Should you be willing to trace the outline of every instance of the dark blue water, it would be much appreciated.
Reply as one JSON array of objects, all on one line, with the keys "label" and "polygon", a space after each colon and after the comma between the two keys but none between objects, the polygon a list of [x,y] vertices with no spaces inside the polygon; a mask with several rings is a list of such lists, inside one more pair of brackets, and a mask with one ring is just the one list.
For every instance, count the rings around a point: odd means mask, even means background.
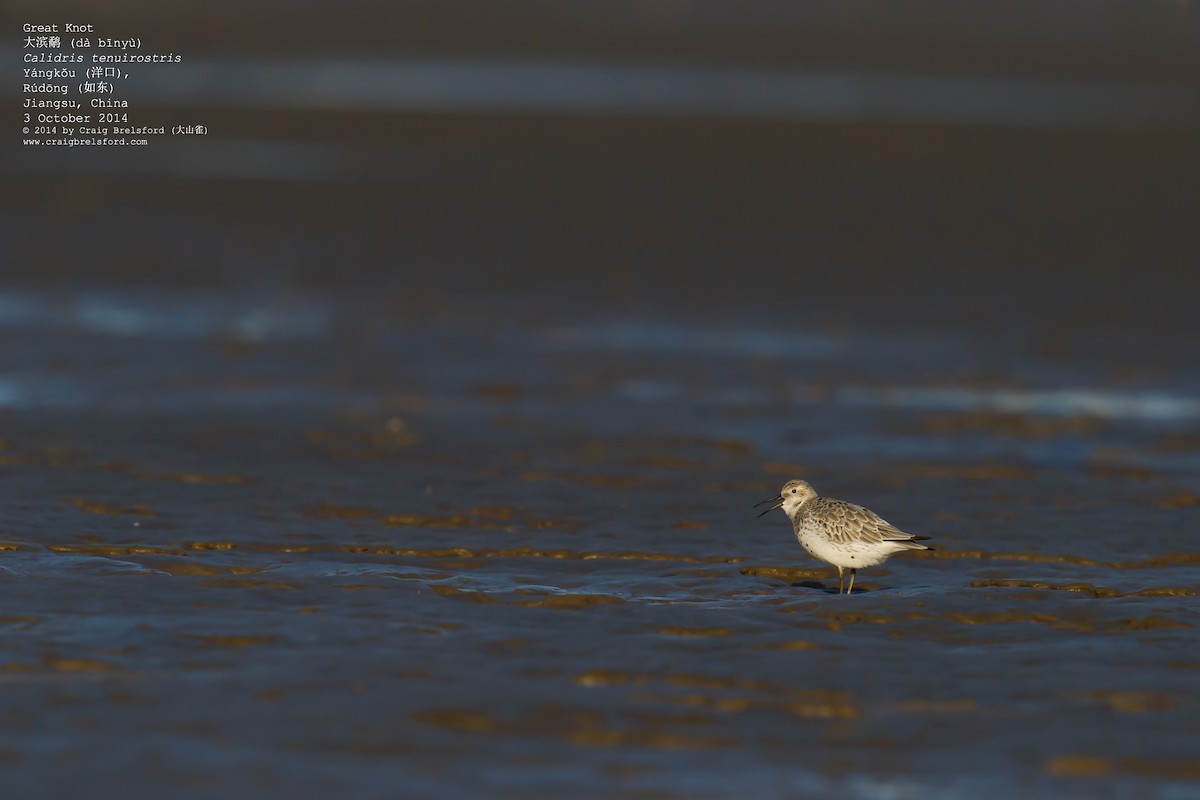
[{"label": "dark blue water", "polygon": [[[158,292],[9,293],[2,310],[5,501],[0,616],[5,628],[6,727],[1,745],[18,792],[75,794],[86,784],[133,796],[205,796],[237,786],[260,794],[387,796],[722,796],[835,792],[854,797],[1189,796],[1198,778],[1193,758],[1200,565],[1194,546],[1200,491],[1195,370],[1118,384],[1102,351],[1074,360],[1066,374],[992,340],[827,332],[759,317],[734,328],[697,318],[562,314],[529,300],[506,305],[464,300],[416,320],[389,313],[369,297],[227,295]],[[820,492],[865,504],[939,547],[862,572],[854,597],[837,596],[834,570],[804,557],[781,513],[756,520],[750,506],[793,476],[809,479]],[[973,381],[949,365],[1001,361],[1002,350],[1019,367]]]}]

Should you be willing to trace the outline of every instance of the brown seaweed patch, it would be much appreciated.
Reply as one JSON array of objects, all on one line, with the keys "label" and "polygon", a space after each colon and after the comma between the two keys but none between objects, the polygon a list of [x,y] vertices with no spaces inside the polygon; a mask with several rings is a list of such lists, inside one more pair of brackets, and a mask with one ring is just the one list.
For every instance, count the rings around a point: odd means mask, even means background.
[{"label": "brown seaweed patch", "polygon": [[600,687],[627,684],[639,684],[648,682],[653,679],[648,675],[632,673],[626,671],[610,669],[596,669],[581,674],[574,679],[576,684],[586,687]]},{"label": "brown seaweed patch", "polygon": [[501,722],[493,717],[482,713],[458,709],[431,709],[412,713],[412,718],[417,722],[434,727],[463,732],[488,733],[497,731],[501,726]]},{"label": "brown seaweed patch", "polygon": [[307,507],[302,513],[304,517],[320,519],[355,519],[372,518],[378,516],[379,512],[375,509],[327,504],[318,504]]},{"label": "brown seaweed patch", "polygon": [[[58,468],[67,467],[78,467],[87,463],[89,459],[89,453],[88,449],[51,445],[42,449],[42,463],[46,466]],[[28,463],[23,460],[17,463]]]},{"label": "brown seaweed patch", "polygon": [[1147,468],[1132,466],[1122,466],[1098,463],[1090,463],[1086,468],[1089,475],[1094,478],[1109,480],[1150,480],[1156,478],[1158,474]]},{"label": "brown seaweed patch", "polygon": [[583,528],[582,523],[576,520],[570,519],[542,518],[531,518],[525,523],[527,527],[533,530],[558,529],[573,532]]},{"label": "brown seaweed patch", "polygon": [[1066,777],[1103,777],[1114,773],[1129,774],[1169,781],[1188,782],[1200,781],[1200,763],[1192,759],[1162,759],[1135,757],[1108,759],[1086,756],[1062,756],[1049,759],[1045,769],[1052,775]]},{"label": "brown seaweed patch", "polygon": [[520,601],[512,604],[520,606],[573,610],[604,604],[616,604],[625,603],[623,599],[609,595],[564,593],[547,595],[534,600]]},{"label": "brown seaweed patch", "polygon": [[821,579],[828,577],[828,570],[804,568],[761,566],[762,567],[748,566],[740,569],[740,573],[747,576],[772,578],[790,583],[806,580]]},{"label": "brown seaweed patch", "polygon": [[972,581],[970,586],[977,588],[990,587],[1009,587],[1069,591],[1085,593],[1097,598],[1107,598],[1124,596],[1120,591],[1107,587],[1097,587],[1087,583],[1057,584],[1047,582],[1012,579],[1002,580],[980,580]]},{"label": "brown seaweed patch", "polygon": [[1114,690],[1105,691],[1089,692],[1081,698],[1086,701],[1106,706],[1117,711],[1127,713],[1140,713],[1165,711],[1174,708],[1178,702],[1177,696],[1173,693],[1162,691]]},{"label": "brown seaweed patch", "polygon": [[[470,558],[475,557],[475,553],[469,549],[460,547],[452,548],[400,548],[388,546],[354,545],[345,545],[335,548],[347,552],[362,554],[393,555],[432,558]],[[315,551],[327,549],[325,547],[315,546],[304,547],[304,551]],[[262,549],[267,549],[265,545]]]},{"label": "brown seaweed patch", "polygon": [[473,523],[470,518],[458,513],[453,513],[448,516],[437,516],[421,514],[391,514],[382,516],[381,519],[390,527],[429,527],[460,528],[469,526]]},{"label": "brown seaweed patch", "polygon": [[432,403],[428,396],[408,393],[409,394],[395,394],[386,396],[384,401],[385,407],[394,413],[403,414],[420,414],[428,411]]},{"label": "brown seaweed patch", "polygon": [[655,628],[657,632],[664,635],[688,637],[721,637],[731,635],[732,631],[727,628],[721,627],[696,627],[674,626],[663,626]]},{"label": "brown seaweed patch", "polygon": [[1200,433],[1171,433],[1160,436],[1155,442],[1155,448],[1161,452],[1175,453],[1200,451]]},{"label": "brown seaweed patch", "polygon": [[1098,416],[1082,415],[1059,417],[1048,417],[996,411],[982,410],[964,413],[946,413],[926,417],[921,423],[927,432],[939,436],[978,432],[1004,437],[1015,437],[1040,439],[1091,433],[1103,426],[1104,420]]},{"label": "brown seaweed patch", "polygon": [[0,615],[0,625],[20,625],[23,629],[31,627],[41,621],[39,617],[30,615]]},{"label": "brown seaweed patch", "polygon": [[604,747],[638,747],[654,749],[706,748],[726,746],[731,743],[719,738],[676,733],[663,725],[660,719],[650,726],[641,721],[629,728],[619,728],[606,725],[604,715],[595,711],[554,706],[535,709],[507,719],[466,709],[431,709],[414,712],[411,717],[419,723],[451,731],[480,734],[499,734],[507,737],[524,735],[542,737],[549,736],[564,739],[578,745]]},{"label": "brown seaweed patch", "polygon": [[430,582],[446,580],[452,578],[455,573],[443,572],[431,572],[411,573],[389,572],[388,577],[401,580],[415,580],[425,582]]},{"label": "brown seaweed patch", "polygon": [[665,724],[687,726],[704,726],[711,725],[714,721],[713,716],[701,712],[681,711],[666,711],[662,709],[627,709],[620,712],[622,718],[635,722],[640,726]]},{"label": "brown seaweed patch", "polygon": [[742,679],[716,675],[658,674],[627,672],[623,669],[593,669],[576,676],[575,681],[577,685],[590,687],[631,685],[639,686],[653,682],[662,682],[679,686],[687,686],[709,688],[731,688],[748,683]]},{"label": "brown seaweed patch", "polygon": [[859,716],[859,709],[850,703],[809,703],[790,703],[783,706],[789,713],[806,718],[835,718],[852,719]]},{"label": "brown seaweed patch", "polygon": [[185,556],[189,554],[185,551],[168,547],[145,545],[94,545],[48,545],[47,549],[53,552],[77,553],[91,555],[164,555]]},{"label": "brown seaweed patch", "polygon": [[354,461],[377,460],[391,456],[401,450],[420,443],[420,436],[403,430],[394,432],[388,431],[355,432],[341,431],[318,431],[308,431],[306,437],[308,444],[330,459]]},{"label": "brown seaweed patch", "polygon": [[1185,628],[1192,627],[1191,624],[1158,615],[1151,615],[1144,617],[1130,617],[1111,623],[1106,627],[1111,631],[1117,632],[1138,631],[1169,628]]},{"label": "brown seaweed patch", "polygon": [[1126,596],[1142,596],[1151,597],[1174,596],[1196,596],[1200,591],[1192,587],[1149,587],[1135,592],[1128,593]]},{"label": "brown seaweed patch", "polygon": [[826,696],[823,690],[797,690],[782,684],[771,681],[748,679],[730,676],[672,673],[661,674],[639,673],[614,669],[597,669],[585,672],[576,677],[575,682],[581,686],[594,687],[602,687],[618,685],[642,685],[653,682],[663,683],[668,685],[715,690],[737,689],[759,691],[777,695],[795,694],[807,692],[806,696]]},{"label": "brown seaweed patch", "polygon": [[471,388],[471,392],[477,397],[494,402],[501,402],[506,403],[515,400],[522,392],[522,388],[517,384],[509,382],[493,382],[491,383],[479,384]]},{"label": "brown seaweed patch", "polygon": [[265,568],[255,567],[245,567],[223,566],[204,564],[194,559],[182,561],[154,561],[153,565],[155,569],[175,576],[201,576],[208,577],[220,575],[245,575],[259,573]]},{"label": "brown seaweed patch", "polygon": [[1164,554],[1146,559],[1142,561],[1118,563],[1110,566],[1133,568],[1148,567],[1161,567],[1195,565],[1200,564],[1200,552],[1181,552]]},{"label": "brown seaweed patch", "polygon": [[[684,569],[672,570],[663,574],[668,576],[684,578],[707,579],[712,579],[724,577],[724,571],[716,569],[704,568],[686,568]],[[694,585],[701,585],[699,582]]]},{"label": "brown seaweed patch", "polygon": [[[462,625],[457,623],[440,623],[442,624],[420,625],[416,625],[405,628],[409,631],[427,635],[444,635],[455,630],[462,628]],[[425,672],[420,678],[426,680],[432,679],[431,673]]]},{"label": "brown seaweed patch", "polygon": [[179,638],[194,642],[206,646],[216,648],[241,648],[275,643],[280,640],[280,636],[270,635],[218,635],[178,634]]},{"label": "brown seaweed patch", "polygon": [[4,662],[0,664],[0,672],[9,673],[26,673],[34,671],[37,668],[30,664],[23,662]]},{"label": "brown seaweed patch", "polygon": [[978,710],[979,706],[977,701],[967,698],[953,700],[936,700],[916,699],[903,702],[897,705],[896,709],[903,712],[914,713],[949,714],[966,713]]},{"label": "brown seaweed patch", "polygon": [[518,512],[516,508],[509,506],[485,506],[471,509],[469,513],[474,516],[484,519],[499,521],[506,521],[514,517]]},{"label": "brown seaweed patch", "polygon": [[301,589],[301,584],[292,582],[249,578],[216,578],[205,581],[202,585],[217,588],[258,589],[262,588],[269,589]]},{"label": "brown seaweed patch", "polygon": [[894,615],[889,615],[867,612],[834,611],[822,610],[818,615],[826,620],[826,627],[832,631],[839,631],[844,625],[865,624],[889,625],[898,622],[930,619],[930,615],[917,612],[911,612]]},{"label": "brown seaweed patch", "polygon": [[1074,620],[1046,613],[990,612],[992,613],[954,613],[948,614],[944,617],[951,621],[969,625],[993,625],[1013,623],[1033,623],[1047,626],[1058,629],[1086,632],[1094,631],[1096,626],[1092,622],[1083,620]]},{"label": "brown seaweed patch", "polygon": [[808,650],[817,649],[818,645],[808,641],[802,640],[791,640],[780,642],[774,642],[758,645],[762,649],[791,651],[798,650]]},{"label": "brown seaweed patch", "polygon": [[49,669],[61,671],[102,671],[114,669],[112,665],[100,660],[83,658],[73,658],[53,656],[46,656],[42,662],[43,666]]},{"label": "brown seaweed patch", "polygon": [[[724,676],[685,674],[658,674],[634,673],[620,670],[602,669],[582,673],[574,680],[578,685],[591,688],[618,686],[642,686],[653,683],[661,685],[684,687],[689,690],[682,694],[638,693],[634,698],[642,702],[658,704],[667,703],[722,713],[739,713],[752,710],[780,710],[807,718],[854,718],[860,714],[850,695],[844,691],[825,689],[797,689],[777,682]],[[740,692],[731,696],[730,691]]]},{"label": "brown seaweed patch", "polygon": [[1138,569],[1193,565],[1200,564],[1200,552],[1168,553],[1140,560],[1116,562],[1110,561],[1100,561],[1080,556],[1031,553],[991,553],[978,550],[958,551],[940,549],[910,553],[907,557],[944,558],[952,559],[965,558],[984,560],[1013,560],[1040,563],[1061,563],[1103,567],[1114,569]]},{"label": "brown seaweed patch", "polygon": [[112,506],[80,498],[75,498],[69,501],[83,512],[95,514],[120,515],[157,516],[148,503],[140,503],[124,507]]},{"label": "brown seaweed patch", "polygon": [[764,688],[763,684],[758,682],[734,677],[690,674],[668,674],[660,676],[659,680],[665,684],[715,690],[739,688],[752,688],[759,689]]},{"label": "brown seaweed patch", "polygon": [[19,545],[15,543],[7,542],[0,542],[0,551],[15,551],[19,550]]},{"label": "brown seaweed patch", "polygon": [[506,605],[524,607],[536,607],[563,610],[576,610],[602,604],[625,603],[623,599],[608,595],[568,593],[541,595],[529,600],[507,600],[500,596],[479,591],[459,589],[449,585],[441,584],[432,586],[433,590],[440,595],[477,603]]},{"label": "brown seaweed patch", "polygon": [[1052,775],[1062,777],[1100,777],[1108,775],[1113,771],[1113,763],[1106,759],[1087,756],[1061,756],[1050,759],[1047,763],[1046,770]]},{"label": "brown seaweed patch", "polygon": [[1200,763],[1193,759],[1156,759],[1140,757],[1132,757],[1118,760],[1118,769],[1123,772],[1173,781],[1182,781],[1193,782],[1200,781]]},{"label": "brown seaweed patch", "polygon": [[364,437],[366,442],[377,447],[384,449],[402,447],[418,444],[421,440],[420,436],[395,425],[396,417],[388,420],[388,428],[383,431],[368,431]]},{"label": "brown seaweed patch", "polygon": [[198,485],[242,485],[258,482],[257,478],[249,475],[232,473],[156,472],[145,470],[133,462],[107,461],[98,465],[102,470],[127,473],[141,480],[171,482]]},{"label": "brown seaweed patch", "polygon": [[198,485],[242,485],[254,483],[259,479],[252,476],[242,474],[184,473],[152,473],[138,472],[139,476],[147,479]]},{"label": "brown seaweed patch", "polygon": [[1074,591],[1089,594],[1097,598],[1106,598],[1140,596],[1154,597],[1159,596],[1193,596],[1200,594],[1200,590],[1188,587],[1151,587],[1132,592],[1124,592],[1108,587],[1098,587],[1085,583],[1059,584],[1044,582],[1013,579],[973,580],[970,585],[975,588],[990,587],[1008,587]]},{"label": "brown seaweed patch", "polygon": [[939,548],[934,550],[909,553],[905,557],[917,556],[929,558],[946,559],[1012,560],[1040,563],[1066,563],[1090,566],[1120,566],[1111,562],[1102,562],[1080,556],[1031,553],[994,553],[977,550],[966,550],[958,551]]},{"label": "brown seaweed patch", "polygon": [[642,728],[622,729],[589,728],[570,732],[567,737],[575,744],[608,747],[642,747],[652,749],[706,749],[727,746],[732,742],[720,737],[682,734],[666,731],[647,730]]},{"label": "brown seaweed patch", "polygon": [[844,693],[819,690],[801,690],[782,693],[769,697],[714,695],[696,693],[658,696],[652,698],[659,702],[669,702],[695,708],[703,708],[722,713],[741,713],[755,710],[782,711],[805,718],[834,718],[851,719],[859,716],[859,710]]},{"label": "brown seaweed patch", "polygon": [[531,643],[531,639],[524,637],[510,637],[500,640],[490,641],[482,646],[482,650],[490,656],[507,656],[521,653],[527,650]]},{"label": "brown seaweed patch", "polygon": [[[406,446],[419,443],[420,437],[401,428],[400,430],[371,431],[362,432],[317,430],[307,432],[306,439],[311,444],[329,447],[329,453],[372,455],[372,449],[363,445],[374,445],[377,449],[389,446]],[[363,448],[359,450],[350,449],[354,447]]]},{"label": "brown seaweed patch", "polygon": [[1162,508],[1171,509],[1175,509],[1188,508],[1200,505],[1200,495],[1190,494],[1176,494],[1159,501],[1158,506]]},{"label": "brown seaweed patch", "polygon": [[709,527],[708,523],[695,520],[677,520],[671,525],[672,529],[682,530],[683,529],[706,529]]}]

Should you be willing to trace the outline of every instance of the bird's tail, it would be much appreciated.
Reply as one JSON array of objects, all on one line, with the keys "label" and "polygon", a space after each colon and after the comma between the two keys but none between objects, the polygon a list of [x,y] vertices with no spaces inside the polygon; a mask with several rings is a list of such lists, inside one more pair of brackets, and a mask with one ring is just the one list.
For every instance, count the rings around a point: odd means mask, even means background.
[{"label": "bird's tail", "polygon": [[903,549],[920,550],[927,550],[931,551],[935,549],[931,546],[920,544],[921,541],[927,541],[931,538],[927,536],[912,536],[901,539],[895,539],[889,540],[897,546]]}]

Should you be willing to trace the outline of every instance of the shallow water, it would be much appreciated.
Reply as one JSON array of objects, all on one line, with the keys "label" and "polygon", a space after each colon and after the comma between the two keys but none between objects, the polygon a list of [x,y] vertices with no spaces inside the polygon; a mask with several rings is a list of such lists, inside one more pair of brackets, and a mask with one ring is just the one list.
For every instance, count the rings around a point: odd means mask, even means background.
[{"label": "shallow water", "polygon": [[[868,18],[841,3],[422,3],[254,4],[87,4],[57,0],[53,22],[84,21],[185,60],[130,73],[131,122],[206,125],[210,134],[124,148],[0,146],[0,668],[0,765],[4,798],[745,798],[1193,798],[1199,796],[1200,424],[1195,209],[1200,203],[1196,49],[1183,5],[971,8],[932,2],[921,16],[880,5]],[[860,574],[853,597],[837,596],[836,570],[805,557],[781,512],[758,519],[752,505],[797,476],[934,541],[936,552],[906,554]],[[15,0],[13,25],[47,17],[44,1]]]},{"label": "shallow water", "polygon": [[[1200,455],[1195,433],[1200,376],[1193,367],[1116,379],[1110,349],[1079,340],[1069,362],[993,336],[819,330],[769,315],[733,324],[681,312],[647,315],[598,306],[585,314],[536,299],[460,298],[412,315],[361,294],[210,294],[162,289],[9,293],[0,309],[6,371],[0,390],[6,494],[0,560],[6,718],[0,750],[15,793],[78,794],[81,785],[124,797],[203,796],[229,789],[296,796],[716,797],[837,792],[842,797],[1195,796],[1198,679]],[[855,596],[836,596],[836,572],[804,557],[781,512],[757,520],[750,506],[793,477],[807,477],[822,493],[864,503],[904,529],[933,536],[936,552],[903,555],[861,574]]]}]

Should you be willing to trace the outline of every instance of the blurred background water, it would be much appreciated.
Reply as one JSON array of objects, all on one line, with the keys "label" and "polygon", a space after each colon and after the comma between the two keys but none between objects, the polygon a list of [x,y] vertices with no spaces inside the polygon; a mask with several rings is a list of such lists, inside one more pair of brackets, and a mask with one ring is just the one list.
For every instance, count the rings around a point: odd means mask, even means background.
[{"label": "blurred background water", "polygon": [[[21,23],[80,23],[185,60],[130,69],[131,125],[206,124],[207,137],[159,139],[146,148],[0,147],[0,460],[7,488],[0,532],[4,786],[17,796],[694,797],[1197,797],[1200,371],[1196,357],[1200,179],[1200,23],[1191,3],[1021,3],[986,9],[947,3],[435,2],[89,4],[14,0],[4,7],[5,103],[20,107]],[[750,507],[794,476],[872,509],[939,546],[863,573],[856,596],[836,597],[832,569],[804,557],[781,514],[755,520]]]}]

